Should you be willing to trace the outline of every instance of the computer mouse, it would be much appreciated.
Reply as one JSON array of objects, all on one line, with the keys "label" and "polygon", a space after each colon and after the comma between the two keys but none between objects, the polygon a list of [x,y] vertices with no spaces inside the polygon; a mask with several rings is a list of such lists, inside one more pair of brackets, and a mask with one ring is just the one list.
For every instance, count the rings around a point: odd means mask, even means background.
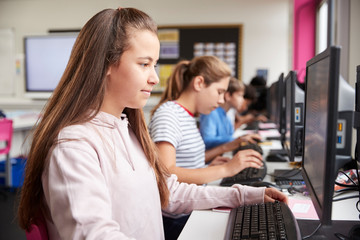
[{"label": "computer mouse", "polygon": [[275,184],[269,182],[263,181],[257,181],[259,182],[254,182],[250,184],[250,186],[257,187],[265,187],[269,188],[272,187],[280,190],[281,188]]},{"label": "computer mouse", "polygon": [[352,240],[360,240],[360,224],[357,224],[355,225],[350,229],[349,234],[349,239]]}]

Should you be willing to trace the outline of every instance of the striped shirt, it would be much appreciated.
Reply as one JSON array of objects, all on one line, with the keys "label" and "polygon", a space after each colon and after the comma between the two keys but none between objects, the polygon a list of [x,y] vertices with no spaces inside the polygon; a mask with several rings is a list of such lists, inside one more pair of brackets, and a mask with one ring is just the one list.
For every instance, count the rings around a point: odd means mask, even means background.
[{"label": "striped shirt", "polygon": [[176,150],[176,166],[186,168],[196,169],[197,168],[201,168],[205,166],[205,145],[196,124],[196,119],[192,116],[181,106],[173,101],[168,101],[161,105],[155,112],[149,124],[150,135],[155,143],[163,141],[168,142],[173,145]]}]

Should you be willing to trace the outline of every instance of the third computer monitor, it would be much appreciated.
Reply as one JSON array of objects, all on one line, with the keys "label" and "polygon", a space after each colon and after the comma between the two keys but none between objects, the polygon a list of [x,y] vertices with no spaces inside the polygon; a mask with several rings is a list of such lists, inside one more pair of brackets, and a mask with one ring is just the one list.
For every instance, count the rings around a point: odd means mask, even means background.
[{"label": "third computer monitor", "polygon": [[289,159],[291,161],[301,161],[302,152],[303,136],[303,127],[304,121],[303,117],[304,105],[304,91],[298,86],[297,81],[297,75],[295,71],[290,71],[287,75],[284,80],[285,88],[285,109],[283,112],[285,120],[285,136],[283,146],[287,150]]}]

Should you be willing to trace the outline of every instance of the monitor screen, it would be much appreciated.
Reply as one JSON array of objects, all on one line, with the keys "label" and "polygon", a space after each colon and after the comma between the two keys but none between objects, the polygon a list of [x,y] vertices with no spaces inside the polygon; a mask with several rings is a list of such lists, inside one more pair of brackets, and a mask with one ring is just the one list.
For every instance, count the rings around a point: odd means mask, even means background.
[{"label": "monitor screen", "polygon": [[38,36],[28,36],[24,38],[25,64],[25,95],[34,98],[44,98],[49,97],[59,82],[61,77],[68,62],[72,48],[78,34],[68,34],[64,35],[52,34],[54,35]]},{"label": "monitor screen", "polygon": [[306,71],[305,110],[304,134],[303,169],[303,176],[308,190],[317,213],[322,225],[331,225],[331,219],[332,201],[334,188],[335,172],[337,123],[338,105],[339,68],[340,48],[336,47],[330,47],[307,62]]},{"label": "monitor screen", "polygon": [[[295,71],[290,71],[286,77],[284,81],[285,87],[285,136],[283,146],[287,150],[288,156],[290,161],[301,161],[302,152],[303,122],[304,91],[297,85],[297,76]],[[296,160],[295,157],[299,157]]]},{"label": "monitor screen", "polygon": [[271,85],[268,90],[268,113],[270,121],[276,124],[276,128],[279,130],[280,134],[285,134],[285,130],[284,123],[285,125],[284,114],[284,103],[285,105],[284,98],[284,83],[283,81],[284,75],[285,74],[281,73],[278,80]]}]

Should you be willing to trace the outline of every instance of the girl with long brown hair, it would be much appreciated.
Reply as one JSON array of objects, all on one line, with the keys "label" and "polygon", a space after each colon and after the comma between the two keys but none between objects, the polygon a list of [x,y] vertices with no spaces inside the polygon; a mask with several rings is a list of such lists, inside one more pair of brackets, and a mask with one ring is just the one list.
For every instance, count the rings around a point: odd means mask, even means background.
[{"label": "girl with long brown hair", "polygon": [[[46,106],[41,119],[35,129],[28,158],[18,211],[19,223],[23,229],[30,231],[33,224],[44,216],[50,239],[164,239],[161,215],[161,208],[177,213],[223,205],[232,207],[249,202],[243,196],[242,187],[226,188],[205,188],[177,183],[175,175],[169,175],[158,159],[156,148],[148,133],[142,110],[151,94],[152,87],[159,82],[155,69],[159,54],[160,45],[157,36],[157,27],[153,20],[143,12],[132,8],[105,9],[90,19],[81,30],[75,43],[67,66],[60,82]],[[261,189],[250,190],[257,203],[275,198],[286,199],[278,193]],[[218,201],[207,196],[222,196]],[[200,203],[192,200],[202,198]]]}]

